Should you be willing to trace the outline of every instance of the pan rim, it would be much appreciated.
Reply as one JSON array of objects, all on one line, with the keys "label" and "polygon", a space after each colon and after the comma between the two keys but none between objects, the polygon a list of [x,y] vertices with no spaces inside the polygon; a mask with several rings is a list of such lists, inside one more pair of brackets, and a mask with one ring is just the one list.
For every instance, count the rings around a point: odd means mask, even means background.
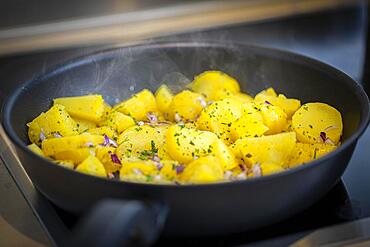
[{"label": "pan rim", "polygon": [[91,179],[96,179],[101,182],[123,184],[121,185],[129,184],[137,186],[164,188],[196,188],[200,187],[205,188],[223,186],[236,186],[241,184],[270,182],[274,180],[314,167],[342,152],[357,142],[367,128],[370,119],[369,104],[369,100],[367,95],[359,84],[346,73],[330,65],[313,58],[307,56],[284,50],[268,47],[236,42],[201,41],[201,42],[188,41],[178,42],[167,42],[144,43],[132,46],[114,47],[100,50],[87,55],[82,55],[51,67],[47,71],[32,78],[19,85],[9,96],[5,101],[2,108],[2,122],[6,134],[13,143],[29,155],[32,155],[41,161],[46,162],[45,165],[56,165],[44,157],[34,154],[18,136],[15,132],[10,122],[11,111],[17,99],[24,89],[33,82],[41,81],[58,74],[64,71],[90,62],[91,59],[109,54],[111,56],[120,49],[135,49],[148,50],[162,48],[198,48],[205,47],[229,49],[238,48],[242,48],[252,50],[270,57],[277,57],[282,60],[287,60],[306,65],[331,75],[335,74],[337,79],[339,77],[341,82],[353,89],[353,92],[362,105],[360,121],[356,131],[340,146],[332,152],[318,159],[282,172],[266,176],[249,178],[245,180],[227,181],[222,181],[204,184],[185,184],[181,185],[144,183],[116,180],[98,177],[82,173],[60,166],[55,167],[76,174],[73,176],[85,176]]}]

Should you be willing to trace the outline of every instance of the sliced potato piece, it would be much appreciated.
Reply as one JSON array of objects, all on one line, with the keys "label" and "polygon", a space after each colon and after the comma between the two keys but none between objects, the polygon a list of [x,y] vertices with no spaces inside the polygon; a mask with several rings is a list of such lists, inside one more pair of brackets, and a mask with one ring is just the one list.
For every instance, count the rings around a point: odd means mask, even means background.
[{"label": "sliced potato piece", "polygon": [[86,148],[95,146],[104,142],[104,136],[85,134],[87,133],[79,135],[66,137],[47,139],[43,141],[41,146],[43,151],[46,156],[52,156],[56,154],[61,152],[74,150],[82,148]]},{"label": "sliced potato piece", "polygon": [[206,131],[202,131],[195,129],[190,129],[182,126],[174,125],[169,128],[166,135],[166,146],[171,157],[176,160],[180,162],[185,164],[191,162],[195,158],[209,154],[213,152],[213,145],[218,139],[214,133]]},{"label": "sliced potato piece", "polygon": [[146,161],[142,160],[123,160],[122,163],[122,167],[120,170],[120,179],[123,180],[129,181],[146,182],[153,182],[154,178],[157,173],[158,170],[156,165],[155,165],[153,161],[147,160]]},{"label": "sliced potato piece", "polygon": [[142,121],[147,120],[147,114],[151,112],[151,113],[158,112],[155,98],[153,94],[153,93],[146,89],[145,89],[134,95],[128,99],[121,102],[115,106],[114,106],[113,110],[116,111],[115,110],[125,114],[132,117],[133,118],[137,121]]},{"label": "sliced potato piece", "polygon": [[79,148],[61,151],[56,153],[52,155],[52,157],[58,160],[66,161],[70,161],[74,163],[74,164],[78,164],[85,160],[87,157],[95,153],[94,148],[84,147],[86,148]]},{"label": "sliced potato piece", "polygon": [[249,103],[253,101],[253,97],[252,97],[249,95],[245,93],[237,92],[239,93],[235,93],[228,97],[226,98],[230,98],[233,99],[238,100],[242,103]]},{"label": "sliced potato piece", "polygon": [[178,122],[183,121],[191,120],[195,120],[199,115],[206,103],[204,97],[200,94],[192,92],[188,90],[185,90],[174,96],[169,107],[169,120]]},{"label": "sliced potato piece", "polygon": [[40,156],[45,157],[44,153],[43,152],[40,147],[33,143],[33,144],[28,145],[28,147],[31,151]]},{"label": "sliced potato piece", "polygon": [[171,160],[162,160],[160,161],[161,165],[160,174],[162,180],[173,181],[177,180],[177,173],[183,170],[183,168],[177,161]]},{"label": "sliced potato piece", "polygon": [[100,95],[86,95],[84,96],[69,97],[57,98],[53,100],[54,105],[59,104],[65,106],[66,111],[73,117],[90,121],[98,123],[102,116],[104,111],[104,98]]},{"label": "sliced potato piece", "polygon": [[298,140],[303,143],[323,143],[325,142],[334,144],[338,144],[339,141],[342,134],[343,128],[342,118],[340,112],[333,107],[327,104],[323,103],[309,103],[302,105],[299,110],[298,109],[292,118],[292,129],[296,132]]},{"label": "sliced potato piece", "polygon": [[31,142],[40,145],[43,139],[48,138],[52,138],[56,135],[67,136],[77,135],[78,134],[76,122],[72,119],[65,109],[65,107],[61,105],[55,105],[46,112],[41,114],[26,125],[29,127],[28,132],[28,136]]},{"label": "sliced potato piece", "polygon": [[218,71],[205,71],[194,78],[193,82],[189,85],[191,89],[195,92],[202,94],[206,96],[207,100],[220,100],[228,97],[232,94],[240,92],[240,87],[238,82],[233,78],[225,73]]},{"label": "sliced potato piece", "polygon": [[286,167],[288,159],[296,143],[296,136],[295,132],[288,132],[272,135],[253,138],[246,138],[238,139],[231,147],[232,152],[234,153],[236,157],[242,159],[249,167],[256,163],[260,163],[261,164],[266,162],[270,163],[274,163],[281,166]]},{"label": "sliced potato piece", "polygon": [[167,120],[169,113],[170,105],[174,96],[170,89],[169,89],[167,85],[163,84],[157,89],[157,90],[155,94],[156,101],[158,109],[165,117]]},{"label": "sliced potato piece", "polygon": [[78,165],[76,169],[77,171],[91,175],[102,177],[106,177],[107,175],[103,165],[95,156],[91,155]]},{"label": "sliced potato piece", "polygon": [[223,171],[222,166],[218,158],[214,156],[205,156],[193,161],[186,166],[184,170],[179,176],[179,180],[186,183],[209,183],[218,181],[223,179]]},{"label": "sliced potato piece", "polygon": [[219,160],[222,166],[223,170],[229,170],[237,166],[238,165],[234,155],[229,147],[221,140],[218,140],[212,144],[212,154],[214,154]]},{"label": "sliced potato piece", "polygon": [[281,166],[277,164],[273,163],[265,163],[267,162],[260,164],[261,171],[263,176],[278,173],[284,171],[284,168]]},{"label": "sliced potato piece", "polygon": [[276,106],[280,107],[287,115],[288,118],[292,118],[290,117],[298,110],[301,105],[300,101],[298,99],[288,98],[285,95],[281,94],[277,95],[275,91],[271,88],[264,90],[255,96],[255,101],[259,103],[269,103]]},{"label": "sliced potato piece", "polygon": [[214,133],[227,144],[231,144],[232,142],[231,127],[234,122],[241,117],[244,104],[238,100],[232,99],[224,99],[219,101],[216,101],[209,106],[201,112],[200,117],[197,119],[196,124],[197,127],[202,130],[206,130],[210,131]]},{"label": "sliced potato piece", "polygon": [[288,163],[289,163],[289,167],[292,168],[303,164],[309,162],[322,156],[336,149],[336,146],[328,144],[318,143],[314,144],[300,143],[296,143],[296,145],[292,152],[291,156]]},{"label": "sliced potato piece", "polygon": [[139,158],[145,160],[158,153],[158,150],[164,145],[165,141],[165,137],[168,127],[164,126],[153,127],[148,125],[141,126],[133,126],[125,130],[118,138],[118,142],[119,146],[116,151],[118,157],[122,158],[130,158],[134,157]]},{"label": "sliced potato piece", "polygon": [[98,127],[97,126],[96,123],[91,121],[77,118],[73,118],[74,121],[76,122],[77,126],[78,133],[82,133],[89,129],[94,128]]},{"label": "sliced potato piece", "polygon": [[113,173],[121,169],[121,164],[116,161],[114,157],[111,156],[115,154],[115,152],[116,148],[112,147],[104,146],[97,146],[96,149],[96,156],[104,166],[105,169],[107,173]]},{"label": "sliced potato piece", "polygon": [[62,166],[69,169],[74,169],[75,166],[73,161],[67,160],[54,160],[52,161],[58,165]]},{"label": "sliced potato piece", "polygon": [[286,114],[280,107],[264,103],[256,105],[260,111],[263,118],[263,122],[268,128],[268,129],[264,134],[270,135],[279,133],[286,129],[287,125],[287,116]]},{"label": "sliced potato piece", "polygon": [[95,128],[89,129],[85,132],[94,135],[99,135],[103,136],[105,135],[109,137],[110,139],[117,140],[117,132],[115,130],[108,126],[103,126]]},{"label": "sliced potato piece", "polygon": [[244,105],[242,115],[239,119],[232,123],[231,132],[232,140],[235,141],[240,138],[253,137],[257,137],[261,136],[270,129],[264,124],[262,115],[258,108],[252,103],[248,103]]},{"label": "sliced potato piece", "polygon": [[135,122],[133,118],[120,112],[116,111],[114,111],[108,116],[105,125],[110,127],[116,131],[120,134],[121,133],[128,128],[135,125]]}]

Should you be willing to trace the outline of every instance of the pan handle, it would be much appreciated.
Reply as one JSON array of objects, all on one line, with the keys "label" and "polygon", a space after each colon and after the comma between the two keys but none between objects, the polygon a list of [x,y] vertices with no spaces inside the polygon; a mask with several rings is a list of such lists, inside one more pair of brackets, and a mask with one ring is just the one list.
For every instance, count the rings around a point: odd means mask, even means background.
[{"label": "pan handle", "polygon": [[94,247],[107,246],[111,247],[126,246],[148,246],[154,243],[158,237],[164,224],[168,211],[168,207],[160,203],[146,203],[139,201],[127,201],[115,199],[106,199],[96,204],[89,213],[78,222],[72,233],[72,235],[66,246],[87,246]]}]

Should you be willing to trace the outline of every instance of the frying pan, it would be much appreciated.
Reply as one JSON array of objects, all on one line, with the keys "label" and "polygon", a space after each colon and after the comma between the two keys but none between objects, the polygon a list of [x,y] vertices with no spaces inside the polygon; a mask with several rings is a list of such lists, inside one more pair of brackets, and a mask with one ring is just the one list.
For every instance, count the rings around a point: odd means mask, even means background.
[{"label": "frying pan", "polygon": [[[107,50],[74,60],[26,82],[10,95],[3,109],[3,123],[5,131],[13,143],[25,169],[38,190],[57,206],[74,213],[80,214],[95,206],[89,215],[84,218],[77,228],[73,239],[74,243],[96,246],[110,243],[112,246],[132,243],[133,239],[143,244],[151,244],[160,231],[167,236],[192,236],[229,234],[259,228],[288,218],[307,208],[321,198],[338,182],[350,159],[358,139],[364,131],[369,121],[369,101],[361,87],[347,75],[321,62],[288,52],[242,44],[208,43],[159,43]],[[144,88],[156,89],[163,81],[176,90],[182,87],[180,82],[206,70],[221,70],[236,78],[240,83],[243,91],[254,94],[270,86],[290,97],[298,98],[305,102],[325,102],[335,107],[342,113],[344,128],[341,146],[330,154],[304,165],[275,175],[232,182],[185,186],[146,184],[110,180],[82,174],[56,165],[32,153],[27,147],[28,142],[26,123],[51,106],[52,98],[97,93],[106,96],[105,100],[112,104]]]}]

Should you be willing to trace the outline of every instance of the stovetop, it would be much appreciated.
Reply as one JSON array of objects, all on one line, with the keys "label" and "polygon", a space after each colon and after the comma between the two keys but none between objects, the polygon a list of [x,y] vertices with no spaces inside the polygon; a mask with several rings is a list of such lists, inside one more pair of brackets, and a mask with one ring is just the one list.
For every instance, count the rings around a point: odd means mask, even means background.
[{"label": "stovetop", "polygon": [[[359,81],[361,77],[364,48],[364,37],[365,19],[363,9],[359,7],[336,12],[325,13],[265,24],[244,27],[244,26],[179,36],[168,37],[167,40],[180,40],[192,38],[197,40],[212,39],[228,39],[286,49],[312,56],[331,64],[343,70]],[[309,209],[286,221],[257,230],[233,235],[198,239],[169,239],[161,238],[155,246],[239,246],[285,246],[294,242],[316,229],[331,225],[354,220],[370,216],[370,185],[369,181],[370,173],[370,153],[367,149],[370,145],[370,127],[359,142],[349,165],[342,179],[324,198]],[[0,246],[19,245],[35,246],[54,245],[61,244],[79,218],[54,206],[34,188],[12,150],[11,145],[0,129]],[[0,58],[0,105],[12,89],[21,82],[55,64],[77,56],[82,55],[101,48],[102,47],[93,47],[86,49],[76,49],[5,58]]]}]

